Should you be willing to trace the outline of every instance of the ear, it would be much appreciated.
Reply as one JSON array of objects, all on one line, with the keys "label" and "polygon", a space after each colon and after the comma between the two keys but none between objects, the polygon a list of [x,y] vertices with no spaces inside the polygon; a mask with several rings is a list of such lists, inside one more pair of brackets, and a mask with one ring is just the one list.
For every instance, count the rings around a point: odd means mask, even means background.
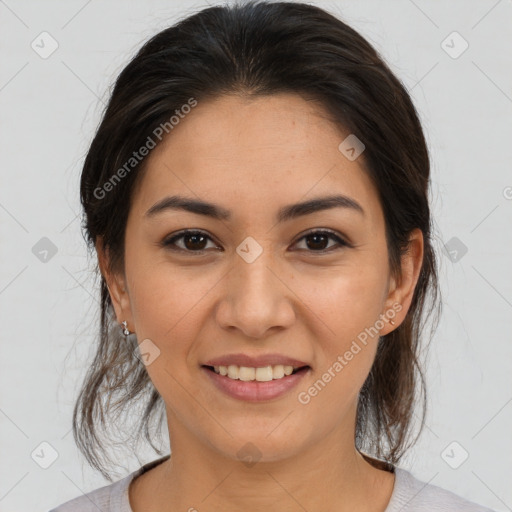
[{"label": "ear", "polygon": [[[409,237],[409,246],[407,252],[401,257],[401,270],[400,279],[390,278],[390,283],[383,313],[385,324],[379,335],[384,336],[398,327],[405,317],[410,307],[423,262],[424,245],[423,234],[419,228],[415,228],[411,233]],[[389,320],[393,320],[396,325],[392,325]],[[395,313],[393,317],[393,310]]]},{"label": "ear", "polygon": [[104,248],[102,237],[98,237],[95,246],[98,258],[98,261],[101,273],[105,280],[107,285],[118,323],[127,321],[128,329],[134,333],[133,319],[129,297],[126,284],[125,276],[121,274],[112,272],[110,269],[110,257],[108,249]]}]

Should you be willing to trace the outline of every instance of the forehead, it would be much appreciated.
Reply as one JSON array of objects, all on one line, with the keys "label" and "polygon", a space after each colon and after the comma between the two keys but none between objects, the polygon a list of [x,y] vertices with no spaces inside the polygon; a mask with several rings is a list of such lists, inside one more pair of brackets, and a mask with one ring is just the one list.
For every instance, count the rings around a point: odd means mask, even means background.
[{"label": "forehead", "polygon": [[259,209],[264,205],[266,209],[276,210],[282,205],[320,195],[340,193],[350,196],[363,205],[370,219],[381,214],[376,191],[364,168],[363,156],[351,162],[337,148],[350,133],[343,133],[327,118],[327,114],[317,102],[307,101],[298,95],[280,94],[249,99],[231,95],[197,104],[189,114],[185,115],[160,144],[148,156],[144,177],[139,186],[136,203],[147,209],[156,201],[166,195],[176,193],[212,200],[234,210]]}]

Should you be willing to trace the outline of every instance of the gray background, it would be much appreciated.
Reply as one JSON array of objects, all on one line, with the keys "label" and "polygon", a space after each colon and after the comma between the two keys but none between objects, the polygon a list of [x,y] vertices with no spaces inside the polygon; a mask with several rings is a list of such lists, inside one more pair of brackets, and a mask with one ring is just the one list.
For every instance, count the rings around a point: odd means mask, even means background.
[{"label": "gray background", "polygon": [[[79,174],[84,155],[100,117],[110,84],[145,39],[168,25],[208,4],[182,1],[26,1],[0,0],[1,67],[0,72],[1,143],[0,230],[1,393],[0,412],[0,510],[42,511],[107,483],[79,457],[70,432],[73,402],[85,372],[97,324],[98,296],[92,276],[93,261],[89,259],[80,232],[78,193]],[[429,410],[426,427],[420,441],[400,464],[418,477],[499,511],[511,511],[512,439],[511,331],[512,309],[512,117],[512,1],[349,1],[313,2],[345,20],[374,44],[409,90],[422,118],[433,160],[432,205],[437,227],[436,247],[440,256],[444,313],[430,352],[427,371]],[[123,458],[127,473],[158,456],[142,449],[140,458]],[[52,38],[59,47],[45,59],[30,46],[34,40],[39,52],[51,50]],[[51,462],[52,448],[59,456],[46,470],[39,465]],[[50,242],[55,246],[56,254],[41,252]]]}]

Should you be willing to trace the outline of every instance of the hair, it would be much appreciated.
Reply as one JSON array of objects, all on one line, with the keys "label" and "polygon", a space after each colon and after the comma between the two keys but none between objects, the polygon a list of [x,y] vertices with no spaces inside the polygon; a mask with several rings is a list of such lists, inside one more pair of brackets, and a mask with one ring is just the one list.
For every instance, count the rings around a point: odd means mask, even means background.
[{"label": "hair", "polygon": [[[396,464],[408,448],[415,443],[424,425],[426,409],[425,381],[419,360],[420,335],[428,318],[438,321],[441,305],[428,196],[430,167],[429,156],[419,117],[406,89],[367,40],[341,20],[314,5],[292,2],[251,1],[241,4],[208,7],[193,14],[149,39],[119,74],[84,162],[80,187],[84,236],[93,255],[98,241],[108,255],[108,271],[124,273],[125,228],[134,192],[145,170],[146,159],[134,162],[134,152],[155,138],[159,126],[169,126],[169,118],[184,105],[233,94],[249,99],[289,92],[317,102],[342,131],[354,134],[365,144],[364,168],[375,185],[384,215],[389,264],[392,274],[400,281],[401,257],[409,248],[409,234],[418,227],[424,238],[423,261],[411,304],[404,321],[390,333],[379,338],[375,361],[359,393],[354,444],[388,464]],[[159,410],[162,418],[166,407],[150,379],[145,367],[135,355],[137,340],[126,343],[117,324],[105,278],[95,266],[101,285],[101,312],[97,347],[73,410],[73,432],[76,444],[91,466],[111,481],[107,465],[112,463],[106,448],[112,445],[115,414],[142,403],[136,439],[144,437],[159,455],[149,428]],[[413,425],[412,419],[418,399],[423,407],[418,436],[408,444]]]}]

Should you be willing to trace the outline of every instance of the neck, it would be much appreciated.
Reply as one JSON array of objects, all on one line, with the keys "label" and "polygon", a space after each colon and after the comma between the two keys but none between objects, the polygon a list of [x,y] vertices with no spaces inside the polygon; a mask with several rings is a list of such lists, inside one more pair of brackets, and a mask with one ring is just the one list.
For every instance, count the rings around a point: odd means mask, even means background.
[{"label": "neck", "polygon": [[[276,460],[256,455],[254,463],[233,459],[215,450],[211,446],[201,442],[186,429],[180,427],[175,417],[169,422],[171,439],[174,445],[171,458],[145,474],[153,476],[145,482],[145,490],[141,490],[142,476],[139,485],[139,493],[131,492],[130,498],[134,512],[157,510],[161,512],[184,510],[207,512],[213,511],[234,512],[242,509],[248,512],[277,509],[283,512],[296,512],[306,510],[346,512],[384,511],[391,496],[394,483],[394,474],[372,466],[355,448],[353,439],[339,431],[333,431],[319,442],[296,454]],[[137,479],[133,484],[133,492],[136,487]],[[345,437],[346,442],[339,442]]]}]

